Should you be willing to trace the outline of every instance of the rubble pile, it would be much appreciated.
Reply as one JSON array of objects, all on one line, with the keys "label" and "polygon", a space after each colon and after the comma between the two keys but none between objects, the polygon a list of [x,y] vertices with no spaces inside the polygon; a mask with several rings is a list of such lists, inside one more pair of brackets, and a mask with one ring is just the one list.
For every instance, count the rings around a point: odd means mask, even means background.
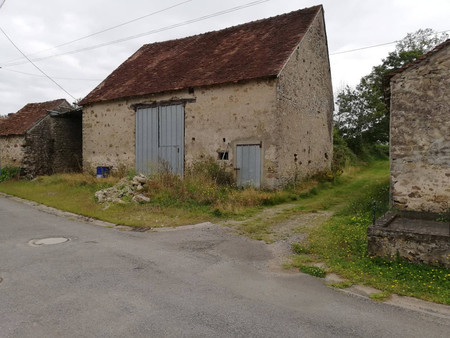
[{"label": "rubble pile", "polygon": [[150,198],[141,193],[143,191],[147,182],[147,178],[144,175],[140,174],[135,176],[130,180],[126,178],[122,178],[115,186],[101,190],[97,191],[95,194],[95,198],[98,203],[117,203],[126,204],[130,200],[135,203],[150,203]]}]

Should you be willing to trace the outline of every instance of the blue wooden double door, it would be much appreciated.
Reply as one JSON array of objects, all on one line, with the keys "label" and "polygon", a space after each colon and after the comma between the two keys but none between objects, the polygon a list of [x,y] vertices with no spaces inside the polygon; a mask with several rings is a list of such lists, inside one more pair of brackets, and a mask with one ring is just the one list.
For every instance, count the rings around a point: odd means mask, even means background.
[{"label": "blue wooden double door", "polygon": [[136,111],[136,170],[140,173],[148,175],[163,171],[168,171],[183,176],[184,172],[184,105],[169,105],[167,106],[161,106],[145,108],[141,108]]}]

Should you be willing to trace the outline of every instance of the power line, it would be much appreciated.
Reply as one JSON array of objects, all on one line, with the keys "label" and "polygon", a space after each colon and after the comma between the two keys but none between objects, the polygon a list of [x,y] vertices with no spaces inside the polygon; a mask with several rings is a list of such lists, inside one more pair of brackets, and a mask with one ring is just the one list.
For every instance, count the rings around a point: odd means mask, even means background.
[{"label": "power line", "polygon": [[[42,75],[25,72],[14,70],[10,69],[0,68],[1,70],[6,71],[17,73],[30,76],[45,78],[47,76]],[[84,79],[78,78],[60,77],[51,77],[54,79],[66,80],[77,81],[103,81],[99,79]]]},{"label": "power line", "polygon": [[397,40],[395,41],[389,42],[375,45],[367,46],[354,49],[343,51],[338,52],[330,53],[330,56],[342,54],[349,53],[362,50],[374,48],[382,46],[394,44],[400,42]]},{"label": "power line", "polygon": [[[86,47],[66,52],[45,57],[37,58],[31,60],[35,61],[41,61],[47,59],[61,56],[65,55],[69,55],[92,50],[96,49],[110,45],[119,43],[142,37],[176,28],[184,26],[201,21],[233,12],[246,8],[261,4],[272,0],[256,0],[258,1],[253,1],[246,4],[230,8],[231,9],[224,10],[210,14],[186,21],[161,28],[155,29],[147,32],[134,35],[124,38],[107,42]],[[26,63],[26,62],[22,62],[10,63],[3,66],[4,67],[9,67],[19,65]]]},{"label": "power line", "polygon": [[[402,40],[396,40],[394,41],[385,43],[374,45],[369,46],[361,47],[354,49],[343,51],[330,53],[330,56],[342,54],[349,53],[362,50],[374,48],[378,47],[383,46],[394,44],[399,42]],[[444,31],[438,32],[435,34],[440,34],[449,32],[450,30],[446,30]]]},{"label": "power line", "polygon": [[26,59],[37,69],[50,80],[62,90],[71,97],[75,100],[77,99],[66,90],[58,83],[53,79],[49,76],[41,69],[31,60],[25,55],[22,51],[11,39],[1,27],[0,26],[0,30],[10,42]]},{"label": "power line", "polygon": [[[124,26],[129,24],[143,19],[169,10],[182,5],[189,2],[191,2],[194,0],[187,0],[182,2],[181,2],[166,8],[153,12],[131,20],[121,23],[116,25],[90,34],[55,46],[35,52],[27,55],[29,56],[52,50],[74,43],[102,33]],[[3,63],[7,64],[18,60],[24,59],[21,57]]]}]

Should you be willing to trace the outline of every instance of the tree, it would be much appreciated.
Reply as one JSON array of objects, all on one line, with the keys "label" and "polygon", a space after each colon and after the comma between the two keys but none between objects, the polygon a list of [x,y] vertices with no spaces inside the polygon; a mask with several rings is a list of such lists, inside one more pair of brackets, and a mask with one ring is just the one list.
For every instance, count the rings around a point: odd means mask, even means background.
[{"label": "tree", "polygon": [[337,100],[338,111],[335,117],[335,125],[340,135],[354,152],[358,154],[367,146],[378,144],[387,144],[389,140],[389,108],[385,102],[386,76],[393,71],[402,67],[415,60],[438,44],[446,40],[449,36],[444,33],[437,33],[430,29],[421,29],[416,32],[407,34],[405,38],[398,42],[394,51],[389,53],[380,65],[374,66],[370,74],[363,77],[355,88],[347,86],[338,93]]}]

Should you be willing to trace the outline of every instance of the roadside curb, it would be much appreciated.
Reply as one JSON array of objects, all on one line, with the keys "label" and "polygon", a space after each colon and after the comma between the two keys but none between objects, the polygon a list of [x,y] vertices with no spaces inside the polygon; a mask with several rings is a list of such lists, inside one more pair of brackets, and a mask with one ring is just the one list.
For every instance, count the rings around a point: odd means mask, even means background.
[{"label": "roadside curb", "polygon": [[[395,294],[393,294],[386,300],[377,303],[388,305],[421,313],[434,317],[437,317],[443,319],[450,320],[450,306],[431,302],[407,296],[402,296]],[[348,295],[363,298],[374,302],[378,302],[370,298],[370,295],[382,293],[382,291],[369,286],[354,284],[351,286],[343,289],[334,287],[332,288]]]}]

